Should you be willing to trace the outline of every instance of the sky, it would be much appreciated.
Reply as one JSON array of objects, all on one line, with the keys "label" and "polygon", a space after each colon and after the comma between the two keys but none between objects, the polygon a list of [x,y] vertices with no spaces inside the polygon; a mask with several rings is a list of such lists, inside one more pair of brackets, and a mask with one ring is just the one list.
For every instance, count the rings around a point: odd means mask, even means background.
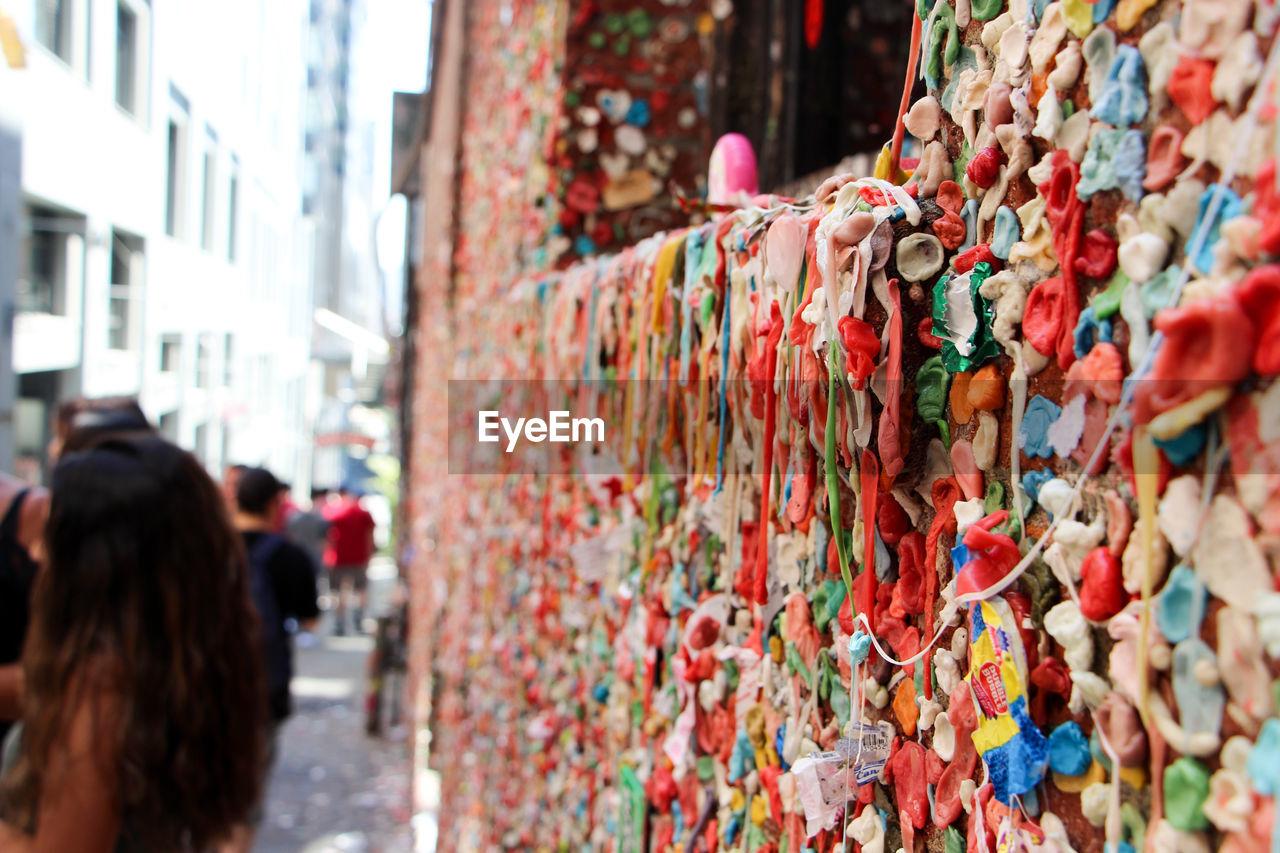
[{"label": "sky", "polygon": [[430,30],[431,0],[365,0],[367,16],[359,38],[353,65],[352,110],[354,119],[374,121],[373,211],[383,210],[378,223],[378,251],[387,289],[387,303],[395,321],[398,316],[406,210],[402,197],[390,198],[391,117],[393,93],[397,91],[421,92],[426,85]]}]

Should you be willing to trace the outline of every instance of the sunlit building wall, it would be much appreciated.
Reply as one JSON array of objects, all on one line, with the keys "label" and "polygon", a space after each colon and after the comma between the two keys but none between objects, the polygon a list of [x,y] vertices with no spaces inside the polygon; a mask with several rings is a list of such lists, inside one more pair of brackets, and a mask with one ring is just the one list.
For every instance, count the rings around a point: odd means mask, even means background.
[{"label": "sunlit building wall", "polygon": [[28,470],[39,470],[49,414],[58,401],[78,395],[134,394],[166,434],[194,451],[215,471],[231,462],[267,464],[305,489],[308,482],[312,402],[307,401],[315,256],[313,226],[302,210],[308,0],[229,0],[216,4],[177,0],[33,0],[10,5],[28,49],[28,68],[9,75],[22,119],[23,240],[13,363],[18,376],[17,453]]}]

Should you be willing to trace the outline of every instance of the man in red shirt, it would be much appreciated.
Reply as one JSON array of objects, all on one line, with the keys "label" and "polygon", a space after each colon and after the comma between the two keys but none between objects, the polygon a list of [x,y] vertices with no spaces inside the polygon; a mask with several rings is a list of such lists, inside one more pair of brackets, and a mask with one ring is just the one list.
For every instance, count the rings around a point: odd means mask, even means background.
[{"label": "man in red shirt", "polygon": [[334,634],[341,635],[346,632],[346,615],[349,601],[354,598],[353,628],[358,633],[362,628],[362,618],[366,603],[367,570],[370,559],[375,551],[374,538],[375,523],[372,517],[359,503],[360,493],[355,486],[345,485],[339,489],[337,499],[324,505],[323,516],[328,523],[328,543],[323,557],[329,574],[330,589],[336,591],[337,605]]}]

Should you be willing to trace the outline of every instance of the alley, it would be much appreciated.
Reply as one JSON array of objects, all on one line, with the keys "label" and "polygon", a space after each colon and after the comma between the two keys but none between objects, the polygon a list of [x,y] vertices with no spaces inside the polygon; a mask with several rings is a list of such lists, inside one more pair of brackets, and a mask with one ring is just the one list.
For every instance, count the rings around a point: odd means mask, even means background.
[{"label": "alley", "polygon": [[369,637],[330,637],[325,630],[315,646],[298,649],[294,685],[295,711],[282,730],[279,754],[269,787],[266,813],[255,850],[259,853],[399,853],[413,849],[408,827],[409,775],[403,736],[377,739],[365,735],[363,705],[366,682],[365,667],[373,642]]}]

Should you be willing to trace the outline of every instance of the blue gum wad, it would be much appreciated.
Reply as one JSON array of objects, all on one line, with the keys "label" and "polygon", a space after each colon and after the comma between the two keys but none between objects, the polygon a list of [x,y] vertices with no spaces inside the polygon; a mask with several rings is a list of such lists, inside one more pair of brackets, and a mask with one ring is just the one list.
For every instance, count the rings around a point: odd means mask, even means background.
[{"label": "blue gum wad", "polygon": [[1226,701],[1225,693],[1220,685],[1206,686],[1195,676],[1196,666],[1206,662],[1212,666],[1217,666],[1217,658],[1212,648],[1197,637],[1192,637],[1178,643],[1173,650],[1172,678],[1174,695],[1177,703],[1182,729],[1188,734],[1207,732],[1216,736],[1220,732]]},{"label": "blue gum wad", "polygon": [[1007,260],[1013,246],[1021,237],[1020,223],[1014,210],[1005,204],[997,208],[990,248],[994,256],[1002,260]]},{"label": "blue gum wad", "polygon": [[[1204,191],[1199,200],[1197,223],[1187,244],[1188,255],[1198,246],[1193,262],[1194,267],[1206,275],[1211,270],[1213,263],[1213,247],[1218,242],[1221,223],[1239,216],[1242,211],[1243,204],[1239,196],[1228,188],[1214,185]],[[1206,226],[1205,221],[1211,201],[1216,193],[1221,197],[1214,219]]]},{"label": "blue gum wad", "polygon": [[1038,495],[1042,486],[1054,477],[1053,471],[1049,469],[1034,469],[1024,473],[1022,477],[1022,488],[1024,493],[1032,500],[1038,500]]},{"label": "blue gum wad", "polygon": [[1161,449],[1172,464],[1181,467],[1189,464],[1200,455],[1207,441],[1208,429],[1207,423],[1201,422],[1190,427],[1177,436],[1170,439],[1154,439],[1155,445]]},{"label": "blue gum wad", "polygon": [[966,226],[966,237],[958,251],[966,251],[974,246],[977,241],[977,220],[979,209],[979,203],[977,199],[968,199],[963,206],[960,214]]},{"label": "blue gum wad", "polygon": [[1142,182],[1145,176],[1146,145],[1141,131],[1104,128],[1096,132],[1090,142],[1081,166],[1081,177],[1077,187],[1077,195],[1083,201],[1087,201],[1097,192],[1117,188],[1131,201],[1139,201],[1143,194]]},{"label": "blue gum wad", "polygon": [[739,730],[731,753],[729,765],[728,780],[731,784],[742,778],[754,769],[755,751],[746,730]]},{"label": "blue gum wad", "polygon": [[1049,738],[1049,765],[1054,772],[1067,776],[1079,776],[1086,772],[1091,764],[1092,758],[1088,741],[1079,725],[1073,721],[1068,721],[1055,728]]},{"label": "blue gum wad", "polygon": [[1246,770],[1256,791],[1265,796],[1275,796],[1280,789],[1280,720],[1272,717],[1264,723],[1247,761]]},{"label": "blue gum wad", "polygon": [[1108,320],[1098,319],[1094,306],[1090,305],[1081,311],[1073,337],[1073,353],[1077,359],[1084,359],[1098,342],[1112,342],[1112,323]]},{"label": "blue gum wad", "polygon": [[1143,60],[1138,48],[1131,45],[1123,44],[1118,46],[1103,85],[1101,94],[1091,112],[1094,117],[1116,127],[1127,127],[1144,120],[1148,112],[1147,77]]},{"label": "blue gum wad", "polygon": [[1164,588],[1158,597],[1159,604],[1156,610],[1156,622],[1162,633],[1169,642],[1177,644],[1199,633],[1201,623],[1204,617],[1207,603],[1207,590],[1190,567],[1181,563],[1173,569]]},{"label": "blue gum wad", "polygon": [[1048,428],[1060,417],[1062,410],[1059,406],[1041,395],[1036,395],[1028,403],[1019,433],[1019,443],[1024,454],[1030,458],[1038,457],[1047,459],[1052,457],[1054,451],[1047,437]]}]

